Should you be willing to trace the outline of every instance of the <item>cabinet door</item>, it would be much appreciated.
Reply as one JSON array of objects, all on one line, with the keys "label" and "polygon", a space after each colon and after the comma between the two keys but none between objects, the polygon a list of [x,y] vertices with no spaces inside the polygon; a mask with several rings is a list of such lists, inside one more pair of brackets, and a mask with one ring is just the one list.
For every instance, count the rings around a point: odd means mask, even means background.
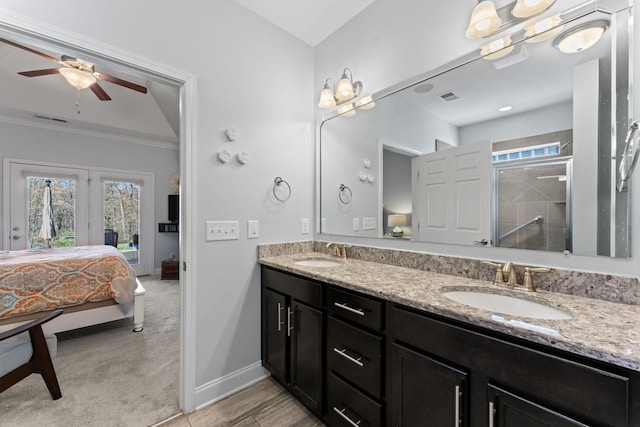
[{"label": "cabinet door", "polygon": [[460,370],[394,343],[392,347],[392,393],[392,426],[397,427],[421,426],[448,427],[468,426],[466,409],[467,401],[466,394],[467,374]]},{"label": "cabinet door", "polygon": [[314,414],[319,414],[321,407],[322,385],[322,343],[323,319],[322,312],[297,301],[292,302],[293,317],[290,346],[291,350],[291,375],[290,384],[293,392]]},{"label": "cabinet door", "polygon": [[263,289],[262,314],[262,358],[264,367],[269,370],[275,379],[284,384],[286,383],[287,352],[286,348],[287,340],[287,313],[286,296],[268,289]]},{"label": "cabinet door", "polygon": [[490,427],[572,427],[581,426],[586,427],[587,425],[570,418],[537,404],[495,386],[488,385],[488,396],[489,402],[488,406]]}]

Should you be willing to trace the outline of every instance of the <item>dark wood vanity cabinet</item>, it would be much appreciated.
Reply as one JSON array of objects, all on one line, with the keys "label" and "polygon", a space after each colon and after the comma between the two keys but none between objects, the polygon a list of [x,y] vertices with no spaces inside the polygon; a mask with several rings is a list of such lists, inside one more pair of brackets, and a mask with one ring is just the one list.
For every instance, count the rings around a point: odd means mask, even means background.
[{"label": "dark wood vanity cabinet", "polygon": [[262,267],[262,365],[271,372],[272,376],[284,386],[306,406],[314,415],[321,416],[323,391],[323,338],[324,334],[322,305],[323,297],[323,285],[297,276]]},{"label": "dark wood vanity cabinet", "polygon": [[493,427],[591,426],[606,427],[640,427],[640,373],[476,326],[287,273],[262,266],[262,358],[264,367],[312,412],[330,427],[405,427],[418,426]]},{"label": "dark wood vanity cabinet", "polygon": [[[600,363],[468,325],[437,316],[390,304],[388,336],[391,348],[391,403],[390,426],[444,425],[495,426],[611,426],[628,427],[640,425],[638,406],[638,373]],[[426,424],[422,420],[439,420]],[[458,419],[459,425],[451,421]],[[415,400],[407,404],[407,399]]]},{"label": "dark wood vanity cabinet", "polygon": [[428,425],[439,426],[469,426],[466,404],[468,398],[467,379],[468,375],[465,371],[432,358],[422,353],[414,351],[394,342],[391,351],[391,365],[390,376],[392,384],[391,411],[392,417],[391,426],[422,426],[428,419]]},{"label": "dark wood vanity cabinet", "polygon": [[384,301],[360,294],[328,286],[327,297],[327,344],[326,349],[327,371],[327,405],[324,419],[331,426],[337,427],[370,426],[384,426],[384,379],[385,365],[384,350],[385,346],[384,333]]}]

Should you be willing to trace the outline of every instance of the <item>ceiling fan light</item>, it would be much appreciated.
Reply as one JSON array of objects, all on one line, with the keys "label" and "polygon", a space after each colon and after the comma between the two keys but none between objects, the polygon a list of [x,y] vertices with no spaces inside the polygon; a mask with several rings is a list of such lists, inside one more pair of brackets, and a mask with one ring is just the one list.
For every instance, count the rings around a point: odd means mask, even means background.
[{"label": "ceiling fan light", "polygon": [[577,26],[561,34],[554,40],[553,45],[555,47],[563,53],[570,54],[581,52],[591,47],[597,43],[605,32],[609,25],[609,21],[603,20],[596,21],[593,21]]},{"label": "ceiling fan light", "polygon": [[61,68],[60,73],[67,81],[72,86],[79,90],[85,89],[94,84],[97,80],[93,75],[87,72],[73,68]]},{"label": "ceiling fan light", "polygon": [[481,54],[483,58],[489,60],[493,60],[501,58],[511,53],[514,49],[510,35],[502,38],[495,40],[481,48]]},{"label": "ceiling fan light", "polygon": [[348,78],[344,72],[338,84],[336,89],[335,98],[341,101],[348,100],[354,97],[355,95],[354,89],[351,80]]},{"label": "ceiling fan light", "polygon": [[530,43],[538,43],[549,39],[560,33],[564,27],[562,24],[562,20],[558,15],[546,18],[526,27],[525,28],[525,42]]},{"label": "ceiling fan light", "polygon": [[336,106],[336,101],[332,89],[326,83],[324,88],[321,92],[320,99],[318,106],[321,108],[331,108]]},{"label": "ceiling fan light", "polygon": [[473,10],[468,28],[466,32],[466,37],[470,39],[474,39],[486,37],[492,34],[502,25],[502,21],[498,16],[495,5],[492,1],[486,0],[479,3]]},{"label": "ceiling fan light", "polygon": [[556,0],[517,0],[516,4],[512,10],[512,15],[518,18],[527,18],[538,14],[549,8]]}]

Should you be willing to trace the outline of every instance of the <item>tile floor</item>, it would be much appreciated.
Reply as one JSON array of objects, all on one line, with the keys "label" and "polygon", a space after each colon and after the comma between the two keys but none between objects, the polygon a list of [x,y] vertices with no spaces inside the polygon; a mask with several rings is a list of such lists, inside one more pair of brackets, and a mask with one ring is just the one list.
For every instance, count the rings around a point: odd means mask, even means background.
[{"label": "tile floor", "polygon": [[319,427],[324,425],[273,379],[268,378],[221,401],[190,414],[184,414],[157,425],[156,427],[284,427],[294,426],[299,427]]}]

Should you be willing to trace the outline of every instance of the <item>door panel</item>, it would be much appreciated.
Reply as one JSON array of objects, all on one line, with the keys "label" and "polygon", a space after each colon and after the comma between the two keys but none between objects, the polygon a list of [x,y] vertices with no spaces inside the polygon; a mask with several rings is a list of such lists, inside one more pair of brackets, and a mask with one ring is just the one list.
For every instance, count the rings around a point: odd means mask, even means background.
[{"label": "door panel", "polygon": [[419,240],[424,241],[470,245],[482,240],[490,241],[491,235],[491,145],[488,141],[422,155],[418,159],[419,176],[418,181],[418,196]]}]

